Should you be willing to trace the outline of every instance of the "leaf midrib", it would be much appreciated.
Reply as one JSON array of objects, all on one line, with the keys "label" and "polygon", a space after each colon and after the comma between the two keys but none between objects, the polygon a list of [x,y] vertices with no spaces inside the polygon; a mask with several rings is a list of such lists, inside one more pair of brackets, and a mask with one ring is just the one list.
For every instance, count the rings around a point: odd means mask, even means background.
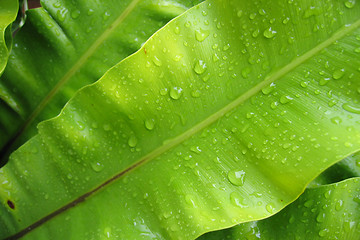
[{"label": "leaf midrib", "polygon": [[78,60],[63,76],[39,104],[24,122],[18,131],[9,141],[10,142],[3,147],[7,149],[12,149],[12,145],[17,142],[17,140],[30,126],[48,104],[53,98],[61,89],[87,61],[96,51],[99,47],[112,33],[128,16],[134,9],[140,0],[132,0],[132,1],[117,19],[105,29],[105,30],[86,51],[82,54]]},{"label": "leaf midrib", "polygon": [[338,40],[360,27],[360,19],[350,25],[346,25],[346,27],[341,29],[326,40],[302,55],[298,57],[291,62],[272,74],[268,76],[261,82],[227,105],[204,120],[180,135],[170,140],[166,141],[166,143],[143,157],[140,160],[106,181],[94,189],[82,195],[73,201],[51,213],[28,227],[7,239],[16,239],[23,236],[58,215],[86,200],[86,199],[132,170],[159,156],[167,151],[183,142],[201,130],[210,125],[232,110],[237,107],[256,94],[263,88],[279,79],[306,61]]}]

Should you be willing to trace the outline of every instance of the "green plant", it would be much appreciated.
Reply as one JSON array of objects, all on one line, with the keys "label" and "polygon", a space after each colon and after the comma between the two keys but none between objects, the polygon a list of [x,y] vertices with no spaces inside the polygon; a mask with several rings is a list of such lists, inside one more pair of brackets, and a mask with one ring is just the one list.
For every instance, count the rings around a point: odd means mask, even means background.
[{"label": "green plant", "polygon": [[[360,150],[359,66],[360,32],[360,6],[353,1],[207,1],[197,5],[172,21],[141,45],[160,26],[192,5],[192,1],[138,1],[134,0],[93,6],[89,1],[83,3],[47,1],[42,9],[30,11],[26,23],[14,40],[14,49],[1,80],[1,113],[3,157],[7,157],[13,148],[32,136],[39,121],[55,116],[68,100],[60,115],[38,125],[38,134],[12,153],[9,161],[0,171],[1,220],[0,231],[5,238],[25,236],[31,239],[93,239],[108,238],[131,239],[193,239],[207,232],[226,228],[251,221],[226,231],[202,236],[202,238],[255,238],[260,232],[265,239],[294,233],[313,238],[357,237],[359,232],[359,208],[358,155],[350,156]],[[336,216],[346,217],[339,230],[326,230],[335,223],[322,220],[335,209],[319,207],[320,202],[339,209]],[[273,231],[272,227],[289,220],[289,231]],[[136,22],[146,22],[148,27],[137,26],[150,32],[133,34]],[[305,204],[312,208],[304,218],[287,219],[302,214],[300,207]],[[317,222],[313,226],[297,224],[313,216]],[[139,51],[114,66],[113,65],[140,47]],[[355,178],[331,185],[317,186],[349,178]],[[311,182],[313,187],[296,200]],[[330,169],[312,182],[321,172],[335,164]],[[330,191],[329,198],[320,196]],[[36,56],[28,50],[36,48]],[[97,82],[90,84],[108,70]]]}]

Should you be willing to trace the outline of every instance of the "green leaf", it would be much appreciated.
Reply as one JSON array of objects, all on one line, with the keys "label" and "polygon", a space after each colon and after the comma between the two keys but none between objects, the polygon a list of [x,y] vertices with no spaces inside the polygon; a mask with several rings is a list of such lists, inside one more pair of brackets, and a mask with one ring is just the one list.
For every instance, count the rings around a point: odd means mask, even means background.
[{"label": "green leaf", "polygon": [[[109,68],[140,48],[141,44],[168,21],[183,12],[192,5],[193,0],[148,0],[97,1],[47,0],[42,2],[43,8],[33,9],[27,12],[26,24],[14,38],[14,45],[11,58],[4,74],[0,81],[0,147],[0,156],[3,165],[7,160],[9,154],[21,144],[37,133],[36,125],[41,121],[57,115],[65,104],[73,95],[76,90],[99,79]],[[16,1],[1,1],[5,3]]]},{"label": "green leaf", "polygon": [[[11,43],[12,39],[11,32],[11,24],[16,18],[18,10],[18,1],[16,0],[0,0],[0,77],[3,72],[6,66],[11,48]],[[1,89],[0,87],[0,101],[1,99]]]},{"label": "green leaf", "polygon": [[139,239],[143,238],[170,239],[192,239],[206,232],[229,227],[244,222],[262,219],[274,214],[296,199],[304,190],[307,184],[324,170],[340,160],[360,150],[359,95],[360,59],[357,50],[360,46],[360,5],[349,6],[338,0],[309,2],[277,1],[228,1],[209,1],[193,8],[157,33],[136,53],[111,69],[96,83],[79,91],[56,118],[39,124],[39,133],[12,155],[8,164],[0,170],[1,221],[0,227],[2,235],[18,237],[24,234],[31,239],[77,239],[100,238]]},{"label": "green leaf", "polygon": [[357,153],[352,155],[347,158],[346,158],[332,166],[326,170],[319,176],[313,181],[312,181],[308,187],[312,187],[322,185],[329,184],[337,182],[344,180],[348,178],[356,177],[360,177],[360,152]]},{"label": "green leaf", "polygon": [[223,240],[264,239],[268,240],[275,239],[338,239],[355,240],[359,239],[360,233],[360,178],[352,178],[339,183],[307,189],[304,194],[278,214],[264,220],[241,224],[230,229],[215,232],[206,234],[198,239],[201,240]]}]

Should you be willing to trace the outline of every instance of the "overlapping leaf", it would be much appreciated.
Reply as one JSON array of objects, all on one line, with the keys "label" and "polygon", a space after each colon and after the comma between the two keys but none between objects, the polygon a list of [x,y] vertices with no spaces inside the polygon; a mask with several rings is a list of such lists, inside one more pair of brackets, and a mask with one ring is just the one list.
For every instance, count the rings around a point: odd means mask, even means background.
[{"label": "overlapping leaf", "polygon": [[199,5],[173,21],[150,39],[140,51],[107,72],[99,82],[78,92],[58,117],[39,125],[39,134],[14,153],[9,163],[1,171],[1,231],[7,236],[26,236],[33,239],[49,238],[60,239],[112,238],[127,239],[190,239],[207,232],[270,216],[286,206],[300,195],[308,183],[322,171],[360,148],[359,97],[359,59],[360,35],[359,5],[349,5],[339,1],[318,2],[264,1],[254,2],[229,0],[224,2],[210,1]]},{"label": "overlapping leaf", "polygon": [[[73,95],[76,90],[98,79],[107,70],[122,59],[139,49],[142,43],[167,22],[184,11],[198,1],[188,0],[143,0],[99,1],[46,0],[42,2],[43,8],[28,10],[26,24],[14,39],[14,45],[11,58],[5,72],[0,81],[0,156],[3,165],[7,160],[8,154],[25,141],[37,133],[36,125],[41,121],[56,116],[64,105]],[[3,1],[4,9],[1,5],[1,10],[6,10],[10,8],[12,3],[16,9],[17,0]]]},{"label": "overlapping leaf", "polygon": [[273,240],[282,239],[338,239],[355,240],[359,239],[360,233],[360,178],[353,178],[334,184],[308,189],[293,203],[277,214],[267,219],[255,222],[245,223],[229,229],[206,234],[198,239],[200,240],[226,240],[259,239]]},{"label": "overlapping leaf", "polygon": [[[3,72],[7,63],[8,58],[10,49],[11,49],[11,28],[8,28],[11,24],[16,18],[18,10],[18,1],[16,0],[1,0],[0,3],[0,77]],[[1,88],[0,90],[0,101],[1,99]]]}]

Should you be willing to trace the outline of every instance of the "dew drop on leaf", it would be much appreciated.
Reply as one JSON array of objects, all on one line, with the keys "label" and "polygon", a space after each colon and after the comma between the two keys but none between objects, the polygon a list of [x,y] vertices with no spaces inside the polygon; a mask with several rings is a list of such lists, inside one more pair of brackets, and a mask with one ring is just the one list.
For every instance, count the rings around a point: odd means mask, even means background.
[{"label": "dew drop on leaf", "polygon": [[192,91],[191,94],[192,97],[196,98],[200,97],[201,93],[200,90],[194,90],[196,91]]},{"label": "dew drop on leaf", "polygon": [[274,205],[271,203],[270,203],[266,205],[266,209],[270,214],[274,213],[275,209]]},{"label": "dew drop on leaf", "polygon": [[71,12],[71,16],[73,19],[77,19],[80,15],[80,11],[79,10],[75,10]]},{"label": "dew drop on leaf", "polygon": [[171,98],[175,100],[177,100],[181,97],[183,89],[179,87],[175,87],[170,89],[170,93],[169,93]]},{"label": "dew drop on leaf", "polygon": [[355,0],[346,0],[348,1],[344,1],[346,2],[344,3],[347,8],[353,8],[355,4]]},{"label": "dew drop on leaf", "polygon": [[244,11],[241,10],[237,11],[237,17],[241,18],[240,17],[242,16],[243,12]]},{"label": "dew drop on leaf", "polygon": [[331,117],[331,122],[337,125],[339,125],[342,121],[343,120],[339,117],[333,117],[332,119]]},{"label": "dew drop on leaf", "polygon": [[326,229],[321,229],[323,230],[320,230],[318,234],[319,234],[320,237],[322,237],[326,236],[326,233],[330,230]]},{"label": "dew drop on leaf", "polygon": [[232,192],[230,195],[230,200],[231,204],[237,207],[241,207],[242,208],[247,207],[247,203],[246,205],[245,200],[241,195],[241,194],[237,192]]},{"label": "dew drop on leaf", "polygon": [[316,220],[319,224],[320,223],[324,222],[326,214],[325,216],[325,213],[319,213],[316,218]]},{"label": "dew drop on leaf", "polygon": [[138,141],[136,137],[134,136],[130,136],[130,138],[128,140],[128,145],[131,147],[135,147],[137,145]]},{"label": "dew drop on leaf", "polygon": [[333,75],[332,75],[335,80],[337,80],[343,77],[345,73],[345,70],[343,69],[337,69],[339,70],[335,70],[333,73]]},{"label": "dew drop on leaf", "polygon": [[160,89],[159,94],[160,92],[160,95],[164,96],[168,93],[168,89],[166,88],[162,88],[164,89]]},{"label": "dew drop on leaf", "polygon": [[144,123],[146,129],[151,130],[153,130],[155,126],[155,120],[153,119],[146,119]]},{"label": "dew drop on leaf", "polygon": [[274,37],[275,36],[277,32],[270,27],[271,28],[266,29],[263,33],[264,37],[269,39]]},{"label": "dew drop on leaf", "polygon": [[353,198],[354,203],[355,202],[359,204],[360,204],[360,195]]},{"label": "dew drop on leaf", "polygon": [[203,74],[206,71],[207,67],[206,63],[202,60],[197,60],[199,61],[196,61],[193,70],[194,68],[195,73],[197,73],[199,75]]},{"label": "dew drop on leaf", "polygon": [[188,193],[185,197],[185,200],[186,202],[189,206],[196,207],[196,204],[193,196],[189,194]]},{"label": "dew drop on leaf", "polygon": [[348,103],[344,103],[342,106],[343,109],[351,113],[360,114],[360,107],[356,106],[354,106]]},{"label": "dew drop on leaf", "polygon": [[161,60],[156,56],[153,57],[153,62],[155,65],[160,67],[162,64]]},{"label": "dew drop on leaf", "polygon": [[335,205],[335,209],[338,211],[340,211],[343,207],[344,203],[343,200],[338,200]]},{"label": "dew drop on leaf", "polygon": [[242,186],[244,184],[245,180],[245,172],[242,170],[230,170],[228,173],[228,178],[231,183],[236,186]]},{"label": "dew drop on leaf", "polygon": [[289,96],[285,95],[280,98],[280,102],[283,104],[285,104],[291,101],[292,99],[293,101],[293,98]]},{"label": "dew drop on leaf", "polygon": [[210,34],[210,30],[205,30],[201,28],[195,31],[195,37],[197,41],[201,42],[205,40],[209,35]]},{"label": "dew drop on leaf", "polygon": [[99,172],[103,170],[104,166],[104,165],[99,162],[94,162],[90,164],[92,169],[96,172]]}]

